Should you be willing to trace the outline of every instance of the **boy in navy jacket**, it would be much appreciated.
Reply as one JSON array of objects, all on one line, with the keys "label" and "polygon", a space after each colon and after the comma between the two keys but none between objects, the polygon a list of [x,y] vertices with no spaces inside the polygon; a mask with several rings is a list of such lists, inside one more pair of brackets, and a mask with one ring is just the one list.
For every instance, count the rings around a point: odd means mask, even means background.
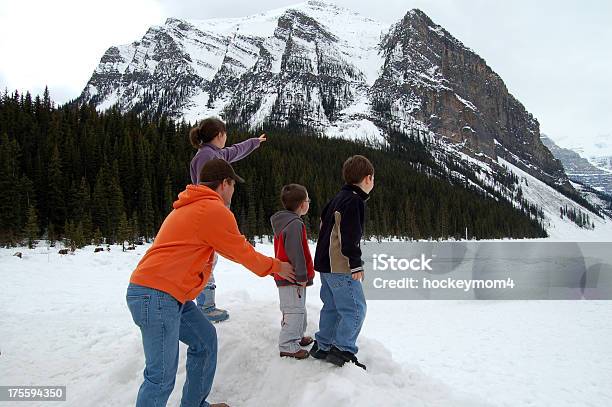
[{"label": "boy in navy jacket", "polygon": [[365,204],[374,185],[374,167],[365,156],[355,155],[346,160],[343,166],[343,178],[346,183],[334,198],[324,207],[321,217],[321,226],[315,254],[314,267],[320,274],[322,284],[320,294],[323,306],[320,312],[319,330],[315,336],[315,341],[310,353],[313,357],[326,360],[342,367],[346,362],[351,362],[365,369],[364,365],[359,363],[355,355],[358,351],[356,341],[361,329],[367,309],[361,281],[363,280],[363,262],[361,258],[360,242],[364,231],[364,219]]}]

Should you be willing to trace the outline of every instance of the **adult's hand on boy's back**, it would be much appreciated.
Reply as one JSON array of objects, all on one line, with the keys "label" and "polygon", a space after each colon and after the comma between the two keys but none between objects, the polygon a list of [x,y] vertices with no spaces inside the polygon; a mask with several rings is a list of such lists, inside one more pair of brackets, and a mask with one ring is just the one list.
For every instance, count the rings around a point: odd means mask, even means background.
[{"label": "adult's hand on boy's back", "polygon": [[358,281],[363,281],[364,275],[364,273],[362,272],[357,272],[352,274],[352,279]]},{"label": "adult's hand on boy's back", "polygon": [[290,282],[295,282],[296,280],[295,272],[293,267],[290,263],[286,262],[281,262],[280,266],[280,270],[277,274],[284,279]]}]

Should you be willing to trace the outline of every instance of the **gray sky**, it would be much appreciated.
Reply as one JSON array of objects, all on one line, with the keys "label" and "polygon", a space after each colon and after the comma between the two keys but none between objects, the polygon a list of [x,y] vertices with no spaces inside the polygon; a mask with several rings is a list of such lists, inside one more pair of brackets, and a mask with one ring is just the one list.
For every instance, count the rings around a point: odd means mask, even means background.
[{"label": "gray sky", "polygon": [[[495,0],[393,0],[387,1],[335,0],[336,4],[349,8],[369,17],[386,22],[397,22],[410,9],[419,8],[483,58],[502,77],[509,89],[540,121],[542,131],[564,146],[586,144],[599,136],[612,134],[612,2],[605,0],[584,1],[572,0]],[[197,19],[220,17],[243,16],[297,3],[297,1],[269,0],[180,1],[162,0],[107,0],[103,3],[73,0],[38,1],[34,0],[0,1],[0,87],[38,92],[48,83],[53,98],[60,103],[78,96],[105,50],[111,45],[131,42],[142,37],[149,25],[162,23],[169,16]]]}]

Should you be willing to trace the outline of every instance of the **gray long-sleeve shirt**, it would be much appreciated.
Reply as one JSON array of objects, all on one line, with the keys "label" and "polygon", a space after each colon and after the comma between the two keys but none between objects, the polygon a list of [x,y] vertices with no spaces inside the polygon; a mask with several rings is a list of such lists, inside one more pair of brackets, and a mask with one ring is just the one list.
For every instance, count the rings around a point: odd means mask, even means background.
[{"label": "gray long-sleeve shirt", "polygon": [[217,158],[223,159],[229,163],[232,163],[240,160],[248,155],[257,148],[259,147],[260,143],[259,138],[251,138],[244,141],[225,148],[221,148],[209,143],[205,144],[200,148],[191,161],[190,166],[190,172],[192,184],[198,184],[201,170],[205,163],[212,159]]},{"label": "gray long-sleeve shirt", "polygon": [[[308,261],[304,251],[303,230],[305,226],[302,219],[294,212],[286,210],[281,210],[273,215],[270,219],[275,237],[283,240],[283,247],[289,261],[294,268],[296,277],[296,282],[301,283],[307,283],[307,285],[312,285],[312,277],[308,275],[308,262],[312,264],[310,254],[308,254]],[[291,285],[285,280],[276,280],[276,285]]]}]

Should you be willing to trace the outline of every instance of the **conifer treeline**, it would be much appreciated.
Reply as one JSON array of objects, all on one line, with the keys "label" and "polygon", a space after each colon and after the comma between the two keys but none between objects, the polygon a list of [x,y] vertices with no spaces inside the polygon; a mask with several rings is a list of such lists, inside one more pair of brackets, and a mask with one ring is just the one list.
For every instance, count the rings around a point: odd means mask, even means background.
[{"label": "conifer treeline", "polygon": [[[116,108],[100,114],[94,107],[69,105],[54,108],[47,91],[42,98],[15,93],[2,95],[0,104],[0,245],[12,245],[43,238],[53,241],[66,238],[74,246],[81,246],[94,240],[112,242],[153,238],[176,196],[189,182],[189,162],[195,152],[188,142],[189,124],[174,122],[165,118],[150,119],[134,113],[121,114]],[[363,154],[369,157],[376,167],[376,186],[368,205],[367,236],[417,238],[464,237],[466,227],[470,238],[539,237],[547,234],[538,222],[506,203],[502,203],[416,171],[415,167],[432,164],[427,152],[418,141],[410,140],[401,149],[377,150],[343,140],[329,139],[288,129],[266,129],[269,141],[245,160],[235,164],[236,171],[248,180],[238,187],[231,206],[243,232],[249,237],[271,234],[268,217],[279,208],[279,192],[282,185],[293,181],[307,186],[312,201],[310,212],[305,219],[312,237],[318,233],[319,214],[323,206],[341,186],[341,164],[349,155]],[[230,130],[228,145],[254,135],[234,128]]]}]

